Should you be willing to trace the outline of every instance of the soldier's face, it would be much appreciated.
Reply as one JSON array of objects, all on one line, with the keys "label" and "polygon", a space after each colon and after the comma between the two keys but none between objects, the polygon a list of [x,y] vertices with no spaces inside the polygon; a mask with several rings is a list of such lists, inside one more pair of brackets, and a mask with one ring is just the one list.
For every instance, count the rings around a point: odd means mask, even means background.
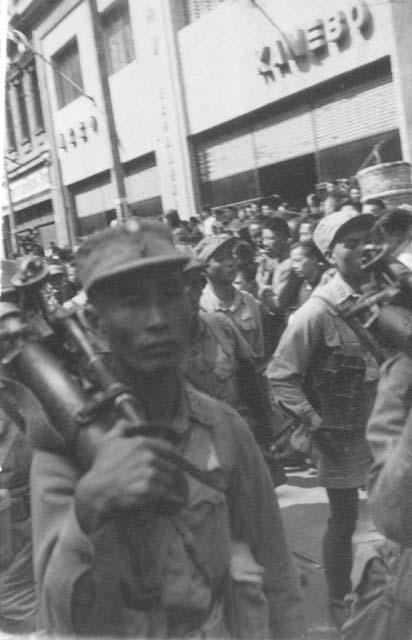
[{"label": "soldier's face", "polygon": [[100,317],[101,326],[115,357],[129,368],[142,373],[154,373],[158,371],[177,367],[183,355],[189,324],[189,313],[185,303],[183,275],[180,270],[169,265],[129,275],[127,284],[123,290],[118,290],[105,297],[99,296],[94,303]]},{"label": "soldier's face", "polygon": [[360,229],[345,232],[339,237],[328,257],[329,261],[334,264],[345,279],[356,284],[364,282],[367,278],[366,274],[361,269],[364,250],[370,234],[370,230]]},{"label": "soldier's face", "polygon": [[206,272],[208,277],[213,281],[226,284],[228,283],[232,283],[236,276],[237,271],[236,262],[233,253],[233,247],[226,245],[217,250],[209,259]]}]

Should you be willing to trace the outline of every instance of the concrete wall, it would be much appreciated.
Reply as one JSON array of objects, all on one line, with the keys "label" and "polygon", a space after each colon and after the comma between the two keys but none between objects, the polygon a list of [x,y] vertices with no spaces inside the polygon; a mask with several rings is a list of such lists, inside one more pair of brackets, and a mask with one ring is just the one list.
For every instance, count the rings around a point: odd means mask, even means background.
[{"label": "concrete wall", "polygon": [[[157,79],[155,75],[153,43],[147,36],[147,27],[150,14],[150,3],[145,0],[129,0],[130,17],[134,41],[136,59],[109,77],[112,100],[118,135],[121,143],[120,151],[122,162],[141,156],[154,150],[159,126],[159,117],[156,109],[157,97],[156,91]],[[99,11],[107,4],[107,0],[100,2]]]},{"label": "concrete wall", "polygon": [[[84,91],[96,101],[97,106],[84,96],[80,96],[61,109],[58,108],[53,69],[46,64],[46,77],[55,135],[59,145],[59,136],[63,135],[66,142],[66,150],[59,148],[59,154],[64,184],[70,184],[110,168],[111,164],[108,134],[104,116],[102,95],[99,80],[96,51],[94,45],[92,26],[89,8],[87,2],[83,2],[66,15],[42,40],[42,47],[45,57],[50,58],[73,37],[77,37]],[[79,136],[79,126],[80,122],[85,122],[88,139],[84,141]],[[69,129],[74,129],[76,136],[76,147],[69,143]],[[95,133],[89,125],[91,116],[96,118],[98,128]]]},{"label": "concrete wall", "polygon": [[410,0],[406,2],[391,3],[393,37],[392,62],[395,89],[400,116],[400,130],[403,156],[405,160],[412,163],[412,49],[410,36],[412,27],[412,3]]},{"label": "concrete wall", "polygon": [[[259,0],[259,4],[270,18],[265,17],[250,0],[239,0],[235,2],[225,2],[215,10],[180,31],[179,42],[186,93],[190,133],[194,134],[264,106],[392,53],[391,13],[390,3],[356,0],[318,0],[314,3],[304,0]],[[327,29],[329,18],[335,19],[331,25],[336,27],[338,17],[343,17],[349,33],[339,42],[329,41],[324,49],[313,52],[308,51],[309,30],[319,19],[322,29]],[[298,30],[302,30],[305,43],[303,51],[306,55],[298,61],[288,59],[288,67],[281,69],[272,65],[280,60],[277,42],[283,40],[279,28],[291,41]],[[356,8],[359,16],[365,8],[371,15],[363,32],[356,25]],[[264,46],[269,47],[272,58],[269,68],[261,64],[260,59]],[[273,77],[260,75],[259,70],[273,72]],[[277,29],[269,19],[275,22]]]},{"label": "concrete wall", "polygon": [[[54,128],[58,145],[61,134],[65,138],[67,149],[59,149],[64,184],[70,184],[111,168],[110,152],[97,64],[97,57],[94,43],[90,12],[87,2],[82,2],[69,13],[47,33],[42,42],[44,54],[50,58],[75,35],[78,43],[84,91],[96,100],[97,106],[85,97],[81,96],[61,109],[58,109],[53,70],[48,66],[47,78]],[[109,77],[110,87],[122,162],[144,155],[154,150],[159,123],[155,107],[155,83],[153,74],[151,44],[145,33],[147,6],[146,0],[138,1],[129,2],[131,23],[134,36],[136,59]],[[79,122],[85,122],[88,139],[84,142],[79,136]],[[68,132],[72,128],[76,134],[77,146],[70,145]],[[96,119],[98,128],[96,132],[90,127],[90,120],[92,116]],[[105,9],[108,1],[100,1],[99,10]]]}]

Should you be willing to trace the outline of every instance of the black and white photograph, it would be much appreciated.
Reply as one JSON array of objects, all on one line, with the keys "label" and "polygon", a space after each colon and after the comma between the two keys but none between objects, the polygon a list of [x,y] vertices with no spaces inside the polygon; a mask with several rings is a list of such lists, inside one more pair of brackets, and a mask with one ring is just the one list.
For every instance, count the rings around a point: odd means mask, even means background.
[{"label": "black and white photograph", "polygon": [[0,0],[0,189],[0,640],[412,640],[412,0]]}]

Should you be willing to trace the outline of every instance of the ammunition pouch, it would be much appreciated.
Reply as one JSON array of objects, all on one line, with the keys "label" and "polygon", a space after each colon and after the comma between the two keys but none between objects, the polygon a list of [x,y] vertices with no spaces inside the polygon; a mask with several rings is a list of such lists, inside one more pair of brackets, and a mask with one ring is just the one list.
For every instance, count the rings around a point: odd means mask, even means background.
[{"label": "ammunition pouch", "polygon": [[343,437],[345,432],[353,432],[364,415],[364,424],[366,425],[370,407],[365,406],[364,383],[366,365],[362,357],[345,354],[341,349],[333,351],[322,369],[316,372],[316,376],[314,380],[314,386],[320,402],[320,411],[324,424],[333,429]]},{"label": "ammunition pouch", "polygon": [[340,315],[340,310],[323,296],[317,296],[327,303],[332,313],[330,314],[333,324],[325,336],[325,351],[322,355],[319,365],[311,372],[311,385],[318,401],[318,410],[322,418],[322,426],[333,431],[334,439],[344,447],[345,439],[356,433],[363,434],[374,402],[376,383],[379,371],[375,357],[363,345],[354,331]]}]

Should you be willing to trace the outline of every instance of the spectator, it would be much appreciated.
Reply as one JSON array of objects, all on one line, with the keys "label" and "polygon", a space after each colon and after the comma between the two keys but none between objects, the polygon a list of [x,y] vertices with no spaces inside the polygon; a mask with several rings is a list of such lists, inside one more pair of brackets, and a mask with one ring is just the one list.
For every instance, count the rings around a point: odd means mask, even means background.
[{"label": "spectator", "polygon": [[352,201],[359,204],[361,203],[361,192],[359,186],[355,185],[354,185],[350,188],[349,192],[349,196]]},{"label": "spectator", "polygon": [[338,211],[340,203],[339,199],[337,195],[332,193],[327,196],[324,202],[323,206],[324,212],[324,216],[327,216],[337,211]]},{"label": "spectator", "polygon": [[305,219],[299,224],[298,235],[298,241],[301,242],[307,241],[312,239],[314,230],[316,226],[316,223],[307,221]]},{"label": "spectator", "polygon": [[370,198],[365,200],[362,207],[362,213],[366,213],[371,214],[378,218],[383,214],[386,208],[384,201],[378,198]]},{"label": "spectator", "polygon": [[301,283],[295,300],[291,302],[290,311],[293,311],[300,307],[310,296],[315,288],[320,282],[322,275],[326,268],[325,260],[312,240],[298,242],[292,246],[290,252],[290,257],[292,265],[292,269],[299,278]]},{"label": "spectator", "polygon": [[286,313],[292,301],[296,297],[299,285],[299,280],[293,270],[289,255],[289,247],[290,231],[287,223],[282,217],[274,217],[266,222],[262,234],[262,243],[267,255],[262,258],[258,266],[257,279],[260,297],[267,315],[264,327],[265,333],[266,355],[272,354],[286,325]]},{"label": "spectator", "polygon": [[258,216],[251,220],[248,226],[249,236],[257,251],[261,247],[262,243],[262,236],[263,222],[262,217]]},{"label": "spectator", "polygon": [[319,219],[322,215],[321,203],[321,199],[319,195],[314,193],[308,195],[306,201],[309,208],[309,212],[310,216],[312,216]]},{"label": "spectator", "polygon": [[204,205],[201,210],[201,217],[203,220],[203,226],[202,230],[205,236],[209,236],[213,234],[213,226],[216,222],[216,216],[212,211],[210,205]]}]

